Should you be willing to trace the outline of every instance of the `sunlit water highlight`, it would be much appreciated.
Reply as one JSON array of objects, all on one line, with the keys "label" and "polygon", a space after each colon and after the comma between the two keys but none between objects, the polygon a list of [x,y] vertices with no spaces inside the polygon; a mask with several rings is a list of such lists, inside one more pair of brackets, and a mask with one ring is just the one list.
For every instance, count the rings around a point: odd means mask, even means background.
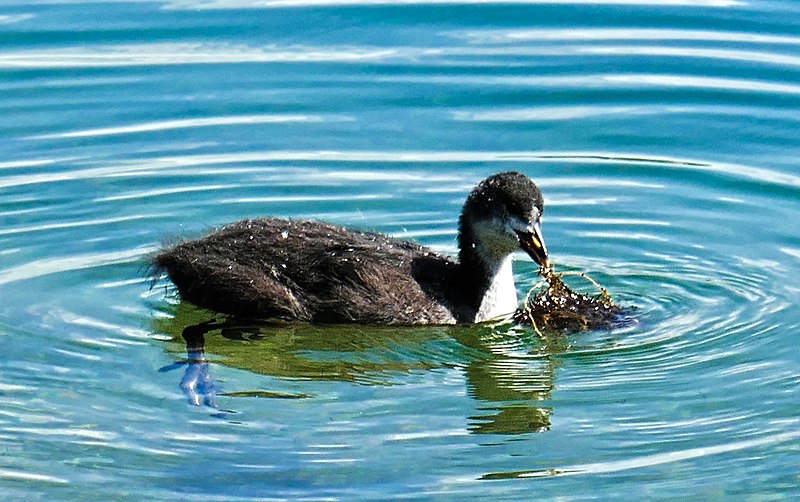
[{"label": "sunlit water highlight", "polygon": [[[199,499],[385,500],[400,497],[427,499],[794,499],[800,494],[799,377],[800,230],[798,8],[792,2],[577,1],[466,2],[225,0],[154,2],[7,2],[0,7],[0,390],[0,486],[5,499]],[[146,281],[146,257],[164,244],[242,218],[266,215],[320,219],[415,240],[454,254],[458,212],[469,189],[486,174],[516,168],[536,179],[546,196],[545,235],[559,269],[587,271],[635,314],[637,323],[615,330],[539,338],[532,330],[499,326],[397,329],[367,327],[241,326],[178,301],[165,282]],[[182,330],[213,319],[222,324],[204,335],[208,364],[187,366]],[[538,281],[534,265],[521,257],[515,269],[521,294]],[[201,378],[205,396],[180,386],[188,377]]]}]

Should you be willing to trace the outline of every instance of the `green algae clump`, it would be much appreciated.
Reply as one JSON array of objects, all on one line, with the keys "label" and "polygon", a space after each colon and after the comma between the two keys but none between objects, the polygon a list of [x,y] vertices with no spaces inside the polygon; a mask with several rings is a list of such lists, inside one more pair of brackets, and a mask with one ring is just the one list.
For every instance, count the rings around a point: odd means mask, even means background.
[{"label": "green algae clump", "polygon": [[[526,297],[523,307],[515,315],[514,320],[518,323],[531,326],[541,336],[542,330],[575,332],[598,329],[610,329],[624,322],[625,316],[623,309],[616,305],[608,291],[585,273],[577,272],[558,273],[551,267],[540,272],[544,279],[533,286]],[[572,290],[561,278],[570,275],[577,275],[592,283],[600,292],[592,296]]]}]

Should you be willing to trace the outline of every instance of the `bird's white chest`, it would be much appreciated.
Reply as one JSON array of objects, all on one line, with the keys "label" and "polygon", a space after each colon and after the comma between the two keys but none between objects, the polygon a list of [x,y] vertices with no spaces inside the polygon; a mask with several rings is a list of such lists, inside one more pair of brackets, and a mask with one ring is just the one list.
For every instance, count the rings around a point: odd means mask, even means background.
[{"label": "bird's white chest", "polygon": [[514,312],[518,305],[517,294],[513,276],[512,263],[512,258],[509,254],[500,264],[489,287],[485,293],[478,311],[476,315],[475,322],[481,322],[510,314]]}]

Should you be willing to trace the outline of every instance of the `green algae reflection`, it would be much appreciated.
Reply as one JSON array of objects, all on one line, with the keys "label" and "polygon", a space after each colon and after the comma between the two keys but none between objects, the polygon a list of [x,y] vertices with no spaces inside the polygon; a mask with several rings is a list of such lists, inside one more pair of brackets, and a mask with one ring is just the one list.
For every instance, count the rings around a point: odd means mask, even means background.
[{"label": "green algae reflection", "polygon": [[[512,329],[510,325],[391,327],[337,325],[329,326],[278,323],[268,324],[234,320],[181,302],[170,306],[152,322],[154,331],[170,336],[166,349],[178,359],[184,359],[187,352],[199,349],[204,356],[215,363],[280,379],[349,382],[356,385],[401,385],[405,375],[421,372],[452,369],[462,372],[469,395],[477,402],[477,413],[469,417],[470,432],[482,434],[519,434],[549,430],[552,410],[547,405],[554,385],[555,359],[543,350],[535,335],[526,330]],[[311,394],[284,394],[262,389],[224,394],[231,397],[294,398],[314,398]]]}]

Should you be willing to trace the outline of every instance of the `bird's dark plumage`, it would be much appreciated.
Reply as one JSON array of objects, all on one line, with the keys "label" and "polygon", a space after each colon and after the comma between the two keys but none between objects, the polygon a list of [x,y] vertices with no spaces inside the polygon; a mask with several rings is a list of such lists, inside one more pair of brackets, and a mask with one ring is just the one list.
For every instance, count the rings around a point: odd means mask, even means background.
[{"label": "bird's dark plumage", "polygon": [[[474,321],[493,288],[498,272],[512,251],[522,247],[539,261],[547,257],[542,241],[536,256],[522,243],[523,236],[535,230],[538,237],[538,220],[542,210],[542,196],[526,175],[510,171],[487,178],[472,191],[465,204],[459,227],[460,261],[455,261],[418,245],[375,233],[355,232],[324,223],[271,218],[247,220],[234,223],[200,239],[177,244],[152,257],[155,268],[169,276],[185,300],[226,314],[263,319],[277,318],[302,322],[384,324],[444,324]],[[502,273],[510,277],[510,260]],[[492,247],[483,246],[491,240]]]},{"label": "bird's dark plumage", "polygon": [[278,318],[309,322],[349,322],[369,324],[412,324],[451,323],[460,320],[458,309],[451,310],[443,285],[458,282],[455,263],[420,246],[374,233],[352,232],[329,224],[272,218],[239,221],[199,240],[182,243],[156,256],[154,260],[157,267],[167,272],[185,299],[220,312],[255,318]]}]

